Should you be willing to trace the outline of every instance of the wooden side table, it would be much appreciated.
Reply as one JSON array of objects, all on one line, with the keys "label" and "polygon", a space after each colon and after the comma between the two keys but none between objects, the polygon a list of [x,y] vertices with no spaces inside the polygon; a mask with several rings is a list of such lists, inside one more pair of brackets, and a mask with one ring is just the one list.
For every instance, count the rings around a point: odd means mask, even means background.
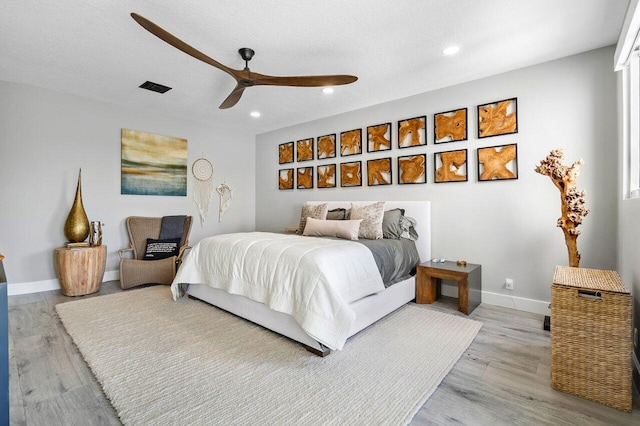
[{"label": "wooden side table", "polygon": [[430,262],[421,263],[417,268],[416,291],[416,303],[423,304],[428,304],[432,303],[440,296],[442,279],[451,280],[457,282],[458,286],[458,310],[468,316],[481,302],[481,265],[475,264],[468,264],[465,266],[458,266],[456,262],[448,261],[442,262]]},{"label": "wooden side table", "polygon": [[99,291],[103,277],[106,263],[107,247],[103,245],[99,246],[95,246],[78,248],[71,248],[61,247],[55,249],[55,268],[60,282],[62,294],[66,296],[77,296],[89,294]]}]

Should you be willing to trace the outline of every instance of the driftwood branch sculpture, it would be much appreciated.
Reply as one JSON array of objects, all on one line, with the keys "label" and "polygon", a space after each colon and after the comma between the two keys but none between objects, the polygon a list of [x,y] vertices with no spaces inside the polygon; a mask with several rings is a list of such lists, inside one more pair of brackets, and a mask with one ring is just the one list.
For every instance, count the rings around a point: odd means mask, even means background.
[{"label": "driftwood branch sculpture", "polygon": [[561,163],[564,158],[564,154],[562,149],[555,149],[535,168],[536,172],[550,177],[555,186],[559,189],[561,198],[561,209],[562,215],[557,222],[557,226],[562,228],[564,234],[569,257],[569,266],[578,268],[581,256],[577,248],[577,238],[580,234],[580,231],[576,229],[583,221],[584,217],[590,212],[585,206],[585,192],[576,189],[576,183],[579,172],[579,167],[583,164],[583,160],[579,159],[570,166],[566,166]]}]

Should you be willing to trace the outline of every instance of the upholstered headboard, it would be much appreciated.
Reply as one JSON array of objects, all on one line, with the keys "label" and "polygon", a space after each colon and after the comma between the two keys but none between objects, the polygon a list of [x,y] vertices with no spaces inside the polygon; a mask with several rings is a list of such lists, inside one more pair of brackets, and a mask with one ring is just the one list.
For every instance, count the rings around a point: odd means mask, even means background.
[{"label": "upholstered headboard", "polygon": [[[385,210],[397,208],[401,208],[405,210],[405,216],[414,218],[418,223],[415,228],[419,235],[416,245],[420,256],[421,262],[425,262],[431,259],[431,205],[429,201],[385,201]],[[309,204],[319,204],[328,203],[329,210],[337,208],[344,208],[349,209],[351,206],[351,201],[308,201]],[[378,201],[354,201],[354,203],[368,205]]]}]

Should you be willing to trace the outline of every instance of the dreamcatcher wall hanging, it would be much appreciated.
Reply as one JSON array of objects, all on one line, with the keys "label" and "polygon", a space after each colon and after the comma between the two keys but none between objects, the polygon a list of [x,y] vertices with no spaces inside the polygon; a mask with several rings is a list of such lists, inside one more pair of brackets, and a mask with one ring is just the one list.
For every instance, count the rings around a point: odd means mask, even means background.
[{"label": "dreamcatcher wall hanging", "polygon": [[193,198],[199,212],[201,225],[203,227],[207,214],[208,214],[209,204],[213,195],[213,183],[212,179],[213,175],[213,167],[210,161],[204,158],[199,158],[192,164],[192,173],[195,179],[193,193]]},{"label": "dreamcatcher wall hanging", "polygon": [[219,222],[223,222],[222,221],[223,216],[227,209],[231,206],[231,202],[233,195],[233,189],[227,184],[226,180],[216,188],[217,192],[218,192],[220,197],[219,216]]}]

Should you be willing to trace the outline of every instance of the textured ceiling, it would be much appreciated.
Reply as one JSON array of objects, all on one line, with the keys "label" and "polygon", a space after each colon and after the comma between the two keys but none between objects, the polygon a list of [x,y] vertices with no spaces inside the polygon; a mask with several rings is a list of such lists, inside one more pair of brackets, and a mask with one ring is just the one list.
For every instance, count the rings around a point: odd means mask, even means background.
[{"label": "textured ceiling", "polygon": [[[9,0],[3,4],[0,20],[0,80],[30,84],[96,99],[224,126],[241,127],[260,133],[400,98],[610,45],[616,42],[628,2],[621,0],[437,0],[391,1],[387,0],[261,1],[218,0],[170,1]],[[142,28],[130,16],[131,11],[140,14],[207,55],[234,69],[245,66],[236,50],[250,46],[257,52],[249,67],[255,72],[276,75],[354,74],[360,78],[355,84],[337,87],[333,95],[324,95],[319,88],[255,87],[247,89],[239,103],[229,110],[217,109],[236,84],[230,76],[171,47]],[[162,95],[137,88],[147,79],[174,88]],[[451,44],[459,45],[462,51],[453,57],[445,57],[440,51]],[[248,115],[255,109],[263,114],[258,120]]]}]

